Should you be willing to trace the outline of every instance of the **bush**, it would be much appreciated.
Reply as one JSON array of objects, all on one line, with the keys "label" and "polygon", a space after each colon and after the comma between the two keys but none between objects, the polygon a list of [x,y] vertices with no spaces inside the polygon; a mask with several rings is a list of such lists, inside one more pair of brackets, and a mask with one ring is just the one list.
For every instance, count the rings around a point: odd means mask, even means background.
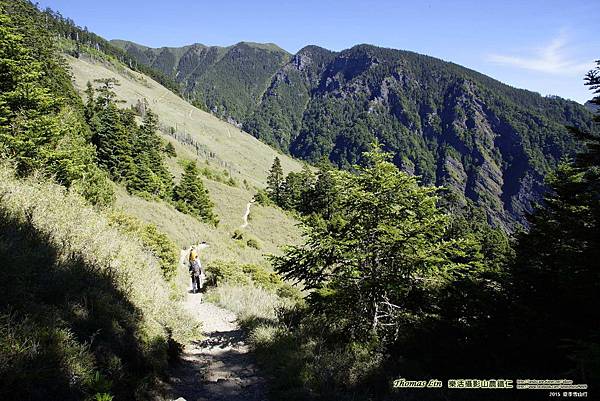
[{"label": "bush", "polygon": [[246,264],[241,267],[243,272],[249,276],[251,281],[256,285],[261,287],[267,290],[274,292],[278,286],[282,285],[282,281],[280,277],[275,272],[269,271],[263,267],[258,265],[252,264]]},{"label": "bush", "polygon": [[164,147],[164,152],[167,156],[172,157],[177,157],[177,154],[174,146],[169,140]]},{"label": "bush", "polygon": [[110,222],[125,232],[136,236],[153,255],[158,258],[163,275],[166,279],[170,279],[175,275],[178,261],[178,249],[175,243],[165,234],[159,231],[155,225],[151,224],[145,224],[136,218],[121,212],[112,212],[109,217]]},{"label": "bush", "polygon": [[245,285],[249,284],[249,277],[244,274],[242,270],[236,262],[214,261],[206,265],[207,284],[215,286],[221,285],[226,283]]},{"label": "bush", "polygon": [[268,206],[272,204],[272,202],[267,192],[263,189],[259,189],[257,193],[254,196],[254,201],[258,204],[262,206]]},{"label": "bush", "polygon": [[258,240],[253,238],[251,238],[246,241],[247,246],[248,246],[258,250],[262,249],[261,248],[261,246]]},{"label": "bush", "polygon": [[243,240],[244,238],[244,234],[242,230],[236,229],[232,235],[232,239],[239,240]]}]

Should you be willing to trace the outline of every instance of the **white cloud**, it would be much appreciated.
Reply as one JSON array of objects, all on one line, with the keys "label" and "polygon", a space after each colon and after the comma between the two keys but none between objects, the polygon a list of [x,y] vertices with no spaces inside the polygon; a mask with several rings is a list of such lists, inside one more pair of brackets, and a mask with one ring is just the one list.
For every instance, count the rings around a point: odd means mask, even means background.
[{"label": "white cloud", "polygon": [[566,75],[580,74],[589,71],[593,66],[593,62],[584,62],[575,60],[569,56],[568,51],[569,42],[565,32],[561,31],[555,38],[546,45],[540,48],[532,49],[532,54],[526,56],[491,54],[486,57],[487,61],[498,64],[506,65],[518,68],[536,71],[553,74]]}]

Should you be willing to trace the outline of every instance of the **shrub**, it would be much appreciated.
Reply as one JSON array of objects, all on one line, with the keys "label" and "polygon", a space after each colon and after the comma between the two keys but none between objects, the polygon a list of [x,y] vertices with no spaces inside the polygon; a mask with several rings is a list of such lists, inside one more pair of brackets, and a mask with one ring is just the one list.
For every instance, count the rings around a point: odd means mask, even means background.
[{"label": "shrub", "polygon": [[232,235],[232,238],[236,240],[243,240],[244,238],[244,234],[242,230],[236,229]]},{"label": "shrub", "polygon": [[255,195],[254,196],[254,201],[258,204],[262,206],[269,206],[272,202],[267,192],[263,189],[259,189]]},{"label": "shrub", "polygon": [[225,284],[227,281],[228,283],[244,285],[249,284],[249,277],[245,275],[242,270],[236,262],[214,261],[206,265],[207,284],[215,286]]},{"label": "shrub", "polygon": [[260,250],[261,248],[261,246],[258,240],[253,238],[251,238],[246,241],[247,246]]},{"label": "shrub", "polygon": [[251,264],[246,264],[241,267],[243,272],[249,276],[251,280],[254,284],[263,288],[274,292],[276,288],[282,284],[281,278],[274,272],[266,270],[265,268],[259,265]]},{"label": "shrub", "polygon": [[177,268],[178,258],[178,249],[175,243],[169,239],[167,235],[159,231],[155,225],[151,224],[145,224],[138,219],[122,212],[114,212],[109,215],[110,222],[118,227],[125,232],[134,235],[141,240],[145,247],[159,260],[161,269],[165,278],[170,279],[174,276]]},{"label": "shrub", "polygon": [[174,146],[169,140],[164,147],[164,153],[168,156],[173,157],[177,157],[177,154]]}]

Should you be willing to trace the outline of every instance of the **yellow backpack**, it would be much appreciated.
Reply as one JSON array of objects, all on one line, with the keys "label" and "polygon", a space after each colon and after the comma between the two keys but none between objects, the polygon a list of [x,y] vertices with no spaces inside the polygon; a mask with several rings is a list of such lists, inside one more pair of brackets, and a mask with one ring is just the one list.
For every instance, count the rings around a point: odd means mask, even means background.
[{"label": "yellow backpack", "polygon": [[190,263],[194,261],[197,257],[197,251],[194,249],[192,249],[189,255],[189,261]]}]

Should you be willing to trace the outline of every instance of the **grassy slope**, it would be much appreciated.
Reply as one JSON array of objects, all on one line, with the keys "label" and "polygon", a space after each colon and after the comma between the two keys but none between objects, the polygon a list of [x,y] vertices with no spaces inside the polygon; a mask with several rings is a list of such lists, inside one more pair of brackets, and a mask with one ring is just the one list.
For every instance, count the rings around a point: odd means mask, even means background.
[{"label": "grassy slope", "polygon": [[121,99],[126,101],[126,105],[134,104],[140,99],[146,98],[152,110],[158,114],[162,123],[170,126],[177,127],[178,131],[189,133],[196,141],[217,155],[218,159],[227,165],[234,178],[241,180],[245,179],[252,184],[262,186],[266,185],[266,176],[275,156],[279,156],[285,172],[301,169],[301,164],[293,159],[279,153],[238,128],[194,107],[148,77],[128,69],[117,71],[109,65],[84,59],[77,59],[67,56],[74,78],[75,87],[80,91],[84,90],[87,82],[97,78],[113,77],[119,79],[121,85],[116,91]]},{"label": "grassy slope", "polygon": [[[215,208],[221,223],[215,228],[177,211],[170,205],[163,202],[148,201],[128,194],[123,188],[117,188],[117,207],[147,222],[155,224],[182,248],[201,240],[209,242],[212,246],[202,259],[208,262],[216,259],[237,261],[243,263],[258,263],[264,260],[264,254],[277,253],[282,245],[299,242],[300,233],[295,220],[278,209],[252,205],[250,225],[243,230],[248,238],[257,238],[262,246],[259,250],[246,246],[244,241],[236,241],[231,238],[232,233],[243,223],[242,217],[255,192],[254,188],[246,189],[243,184],[233,188],[222,183],[205,179],[205,184],[215,204]],[[286,171],[298,170],[302,167],[298,162],[275,151],[248,134],[190,105],[151,79],[128,69],[114,68],[105,63],[69,58],[76,87],[81,91],[88,81],[98,78],[116,77],[122,85],[116,88],[117,95],[129,104],[134,104],[139,99],[145,97],[154,111],[158,113],[161,123],[185,128],[195,140],[203,144],[221,160],[233,166],[229,171],[241,183],[244,178],[251,184],[261,187],[266,185],[266,175],[274,157],[279,156]],[[181,144],[166,136],[174,144],[179,159],[193,159],[195,154],[189,146]],[[177,179],[182,170],[176,159],[169,159],[168,166]],[[217,161],[209,160],[210,168],[222,169]],[[204,166],[207,161],[199,160],[200,166]]]},{"label": "grassy slope", "polygon": [[131,396],[135,390],[144,400],[149,397],[143,394],[146,378],[166,367],[170,335],[183,344],[197,336],[194,325],[176,300],[179,295],[163,278],[157,260],[143,249],[139,241],[111,226],[105,216],[84,203],[83,199],[56,184],[34,178],[23,180],[15,178],[11,169],[0,163],[0,304],[0,346],[3,350],[0,372],[3,378],[0,394],[11,393],[17,387],[25,399],[82,399],[99,392],[107,392],[120,397]]}]

